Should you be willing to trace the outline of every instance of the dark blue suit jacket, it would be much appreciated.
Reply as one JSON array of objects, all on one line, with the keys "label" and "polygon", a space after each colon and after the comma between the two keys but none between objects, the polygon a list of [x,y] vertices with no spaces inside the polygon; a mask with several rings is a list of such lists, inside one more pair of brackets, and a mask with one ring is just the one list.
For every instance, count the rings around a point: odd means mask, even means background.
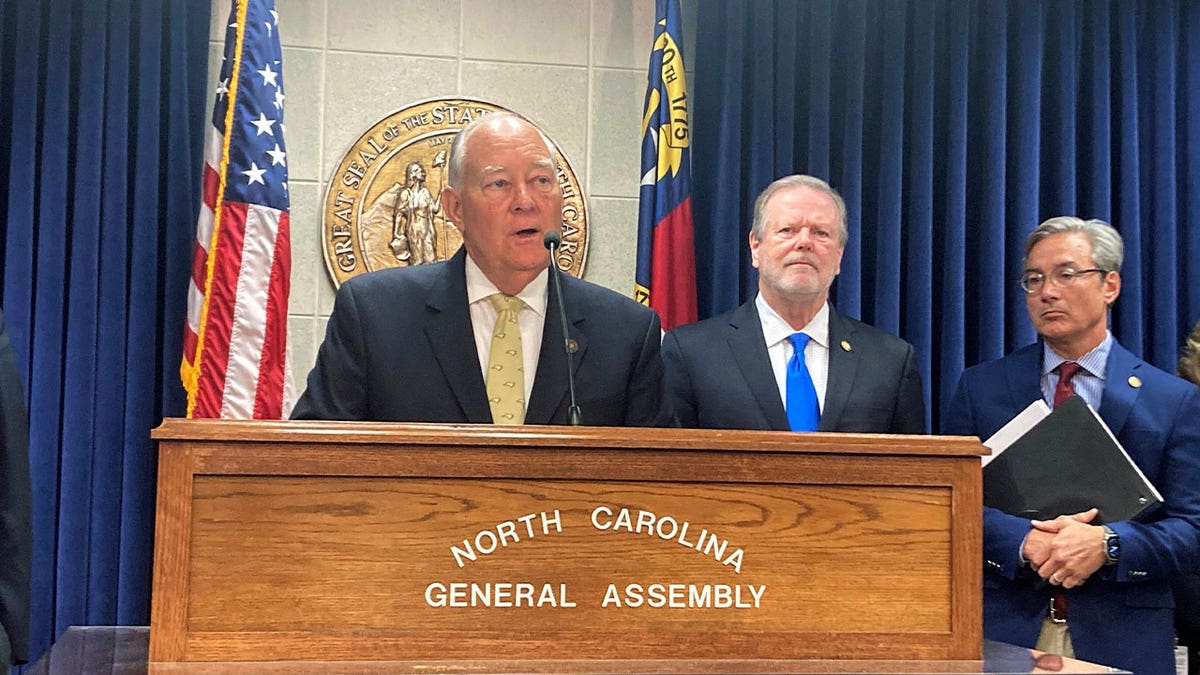
[{"label": "dark blue suit jacket", "polygon": [[28,419],[18,372],[3,317],[0,312],[0,673],[7,673],[10,659],[22,663],[28,659],[31,556],[32,549],[30,480],[28,456]]},{"label": "dark blue suit jacket", "polygon": [[[714,428],[788,431],[790,427],[773,372],[755,303],[751,300],[729,313],[671,330],[663,341],[663,357],[667,382],[665,406],[673,424],[687,428]],[[925,433],[925,412],[922,386],[911,345],[897,337],[866,324],[844,316],[831,308],[829,321],[830,351],[828,383],[818,431],[913,434]]]},{"label": "dark blue suit jacket", "polygon": [[[341,286],[317,361],[308,378],[306,390],[292,413],[293,419],[308,419],[474,423],[492,423],[467,303],[464,249],[444,263],[380,271],[354,277]],[[574,358],[576,390],[584,424],[594,426],[648,426],[656,422],[660,411],[662,370],[660,354],[661,328],[657,313],[613,291],[564,275],[562,289],[571,338],[577,346]],[[569,404],[564,340],[556,295],[550,291],[539,361],[526,414],[526,424],[566,424]]]},{"label": "dark blue suit jacket", "polygon": [[[1195,386],[1151,366],[1114,342],[1110,354],[1099,413],[1134,461],[1164,496],[1165,506],[1136,520],[1108,523],[1121,538],[1120,564],[1100,569],[1083,585],[1067,591],[1070,632],[1077,658],[1127,669],[1142,675],[1174,673],[1171,578],[1200,566],[1200,399]],[[1029,520],[984,508],[984,603],[985,637],[1033,648],[1047,612],[1048,589],[1035,586],[1036,574],[1021,565],[1020,547],[1030,527]],[[1041,342],[1023,348],[1005,357],[966,370],[952,402],[943,417],[943,430],[947,433],[987,438],[1042,394],[1040,384]]]}]

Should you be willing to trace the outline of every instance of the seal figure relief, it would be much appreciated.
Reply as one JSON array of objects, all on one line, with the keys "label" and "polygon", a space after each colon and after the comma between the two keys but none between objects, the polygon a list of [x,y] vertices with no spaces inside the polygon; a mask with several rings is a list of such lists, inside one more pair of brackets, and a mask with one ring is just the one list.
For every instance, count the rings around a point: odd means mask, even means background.
[{"label": "seal figure relief", "polygon": [[[446,183],[450,145],[459,130],[478,116],[509,109],[483,100],[467,98],[438,98],[415,103],[386,116],[361,135],[344,154],[331,178],[324,202],[322,234],[326,265],[335,286],[358,274],[391,267],[427,264],[452,257],[463,241],[455,224],[445,219],[441,205],[441,192]],[[560,148],[554,143],[558,182],[563,195],[563,242],[555,262],[562,271],[581,277],[587,250],[587,213],[580,182]]]}]

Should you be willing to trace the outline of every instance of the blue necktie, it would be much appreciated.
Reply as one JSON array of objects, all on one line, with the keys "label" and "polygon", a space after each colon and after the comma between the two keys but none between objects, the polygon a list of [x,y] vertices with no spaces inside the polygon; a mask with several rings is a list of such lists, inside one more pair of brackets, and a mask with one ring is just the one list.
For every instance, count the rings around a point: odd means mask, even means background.
[{"label": "blue necktie", "polygon": [[793,431],[806,432],[817,430],[820,414],[816,391],[804,358],[804,350],[811,337],[806,334],[799,332],[788,336],[795,350],[787,366],[786,391],[786,411],[790,426]]}]

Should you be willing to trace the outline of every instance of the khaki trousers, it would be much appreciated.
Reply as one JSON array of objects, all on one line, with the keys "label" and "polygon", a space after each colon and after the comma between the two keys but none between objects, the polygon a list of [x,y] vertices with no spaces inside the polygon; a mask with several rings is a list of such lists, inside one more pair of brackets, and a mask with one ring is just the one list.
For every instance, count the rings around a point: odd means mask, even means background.
[{"label": "khaki trousers", "polygon": [[1050,617],[1046,617],[1043,622],[1040,634],[1035,649],[1049,653],[1058,654],[1068,658],[1075,658],[1073,647],[1067,623],[1056,623]]}]

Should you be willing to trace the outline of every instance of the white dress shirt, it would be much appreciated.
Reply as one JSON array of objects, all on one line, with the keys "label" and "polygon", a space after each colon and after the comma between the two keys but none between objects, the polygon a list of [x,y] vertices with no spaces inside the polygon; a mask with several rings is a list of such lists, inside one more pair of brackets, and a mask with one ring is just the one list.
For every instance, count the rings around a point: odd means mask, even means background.
[{"label": "white dress shirt", "polygon": [[780,400],[786,404],[787,366],[794,349],[788,337],[796,332],[803,332],[811,337],[805,348],[804,359],[815,388],[820,409],[823,413],[828,380],[829,358],[829,306],[827,301],[809,323],[799,331],[794,330],[775,310],[770,307],[760,293],[755,301],[772,369],[780,395]]},{"label": "white dress shirt", "polygon": [[[535,277],[517,296],[526,304],[518,314],[521,335],[526,409],[530,399],[539,358],[547,306],[548,268]],[[486,383],[491,341],[498,313],[488,297],[501,292],[467,255],[465,271],[468,303],[481,372]]]}]

